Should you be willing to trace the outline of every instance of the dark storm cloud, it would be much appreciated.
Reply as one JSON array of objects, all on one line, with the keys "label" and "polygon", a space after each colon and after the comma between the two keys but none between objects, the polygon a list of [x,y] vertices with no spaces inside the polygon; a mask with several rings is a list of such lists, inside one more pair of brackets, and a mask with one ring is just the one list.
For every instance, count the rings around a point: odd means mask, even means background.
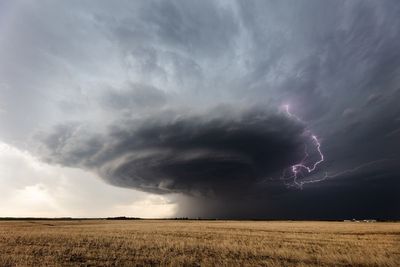
[{"label": "dark storm cloud", "polygon": [[[365,216],[383,215],[392,216],[398,211],[394,192],[399,190],[400,134],[400,48],[400,4],[397,0],[367,1],[317,1],[158,1],[109,3],[105,2],[69,2],[21,8],[19,21],[1,43],[0,56],[5,63],[0,68],[2,138],[14,137],[40,130],[46,153],[42,154],[48,161],[92,170],[112,184],[161,193],[180,192],[200,196],[181,212],[206,215],[283,216],[294,214],[298,217],[326,215],[331,211],[330,218],[348,215],[359,208]],[[278,179],[282,170],[299,160],[307,137],[302,134],[305,129],[318,136],[325,160],[312,175],[301,179],[320,179],[327,171],[330,175],[344,173],[326,181],[306,185],[303,190],[289,189]],[[301,123],[278,112],[281,104],[289,104],[293,113],[305,122]],[[229,106],[228,111],[212,108],[222,104]],[[374,194],[381,200],[375,202],[366,196]]]},{"label": "dark storm cloud", "polygon": [[213,195],[234,197],[241,192],[262,181],[268,176],[278,173],[284,168],[302,157],[303,144],[306,140],[303,126],[283,114],[267,112],[260,109],[241,111],[226,106],[214,109],[204,114],[196,115],[168,112],[140,120],[126,121],[119,125],[114,125],[108,135],[97,138],[73,125],[60,127],[52,134],[43,139],[47,153],[46,159],[68,166],[78,166],[95,171],[108,182],[118,186],[135,188],[150,192],[161,193],[179,192],[194,195]]}]

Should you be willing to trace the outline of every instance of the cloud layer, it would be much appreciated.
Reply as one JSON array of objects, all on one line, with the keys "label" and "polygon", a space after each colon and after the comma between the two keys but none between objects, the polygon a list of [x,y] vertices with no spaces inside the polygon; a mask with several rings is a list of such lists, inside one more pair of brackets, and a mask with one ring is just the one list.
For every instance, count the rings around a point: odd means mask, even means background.
[{"label": "cloud layer", "polygon": [[302,157],[303,147],[307,140],[303,126],[281,113],[267,113],[262,110],[239,111],[227,106],[217,108],[200,115],[183,114],[174,112],[160,114],[138,120],[125,121],[111,127],[108,134],[95,137],[78,126],[61,127],[43,140],[47,153],[46,160],[69,166],[77,166],[94,171],[110,183],[119,186],[137,188],[147,192],[164,193],[177,192],[191,194],[199,194],[234,195],[252,185],[280,172],[286,167],[294,163]]},{"label": "cloud layer", "polygon": [[[364,1],[314,1],[200,1],[154,1],[138,2],[124,1],[114,4],[104,1],[91,2],[71,1],[60,3],[45,1],[40,6],[30,2],[4,1],[0,9],[0,57],[4,63],[0,65],[0,138],[11,145],[34,152],[49,162],[90,170],[111,184],[155,193],[182,192],[198,199],[180,211],[189,213],[194,210],[204,214],[235,216],[285,216],[290,214],[341,217],[357,210],[364,216],[392,217],[400,213],[393,190],[400,190],[398,163],[400,158],[400,109],[397,101],[400,97],[400,32],[400,4],[396,0]],[[306,132],[315,134],[321,142],[325,160],[311,176],[302,177],[305,181],[318,180],[327,174],[331,178],[320,183],[311,183],[299,191],[285,188],[288,181],[279,181],[282,170],[302,159],[305,146],[312,147]],[[291,111],[303,122],[287,116],[279,110],[282,105],[290,105]],[[315,204],[326,200],[327,211]],[[370,194],[376,194],[379,201],[366,198]],[[346,202],[358,203],[352,209]]]}]

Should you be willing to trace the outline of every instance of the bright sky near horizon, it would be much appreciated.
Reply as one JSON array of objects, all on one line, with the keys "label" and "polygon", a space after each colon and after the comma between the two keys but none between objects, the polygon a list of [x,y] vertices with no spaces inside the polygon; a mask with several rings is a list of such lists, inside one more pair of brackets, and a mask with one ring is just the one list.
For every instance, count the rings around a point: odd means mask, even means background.
[{"label": "bright sky near horizon", "polygon": [[146,218],[160,218],[173,217],[176,211],[176,205],[162,196],[145,193],[125,188],[110,186],[91,173],[77,169],[59,166],[52,166],[42,162],[26,151],[22,151],[4,143],[0,143],[0,204],[0,217],[7,217],[97,217],[105,217],[126,216]]}]

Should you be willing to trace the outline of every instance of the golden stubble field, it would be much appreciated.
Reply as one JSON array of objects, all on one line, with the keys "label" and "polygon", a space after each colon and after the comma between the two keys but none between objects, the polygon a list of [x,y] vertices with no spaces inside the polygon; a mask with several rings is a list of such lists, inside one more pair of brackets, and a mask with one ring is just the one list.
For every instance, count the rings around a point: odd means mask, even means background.
[{"label": "golden stubble field", "polygon": [[0,266],[177,266],[400,266],[400,223],[315,222],[210,221],[139,220],[135,221],[90,220],[73,221],[0,221]]}]

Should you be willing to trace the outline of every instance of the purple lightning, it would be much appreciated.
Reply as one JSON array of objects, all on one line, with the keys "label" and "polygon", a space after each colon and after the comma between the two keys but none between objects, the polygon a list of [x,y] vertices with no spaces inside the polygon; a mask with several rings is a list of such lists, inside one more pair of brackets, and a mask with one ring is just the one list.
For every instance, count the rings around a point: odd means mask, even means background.
[{"label": "purple lightning", "polygon": [[[321,143],[315,134],[313,134],[310,130],[306,128],[304,133],[311,140],[316,153],[318,154],[318,160],[311,164],[305,164],[309,158],[309,156],[307,144],[304,145],[304,156],[301,161],[283,170],[283,173],[280,179],[286,181],[290,180],[291,182],[286,186],[294,186],[298,188],[302,189],[304,184],[315,183],[323,181],[332,178],[352,173],[364,168],[377,164],[389,161],[397,160],[388,158],[380,159],[364,163],[353,168],[331,174],[330,175],[327,171],[322,177],[318,178],[304,179],[300,181],[299,178],[306,178],[306,175],[310,175],[317,169],[318,165],[324,162],[324,155],[321,149]],[[298,117],[290,112],[290,106],[286,104],[282,106],[285,112],[289,117],[294,119],[304,124],[306,123]]]},{"label": "purple lightning", "polygon": [[[305,182],[297,181],[300,176],[304,177],[304,172],[309,174],[316,170],[317,166],[324,161],[324,156],[321,150],[321,144],[316,135],[311,132],[310,130],[306,129],[305,134],[309,136],[319,156],[319,160],[318,160],[311,164],[311,166],[307,166],[305,162],[306,162],[309,156],[307,149],[307,145],[305,143],[305,149],[304,151],[305,155],[301,161],[289,167],[291,173],[288,178],[286,175],[287,171],[285,169],[281,178],[285,180],[287,179],[291,179],[295,185],[301,188],[304,183]],[[290,112],[290,106],[286,104],[282,106],[289,117],[293,118],[298,121],[304,123],[300,118]]]}]

